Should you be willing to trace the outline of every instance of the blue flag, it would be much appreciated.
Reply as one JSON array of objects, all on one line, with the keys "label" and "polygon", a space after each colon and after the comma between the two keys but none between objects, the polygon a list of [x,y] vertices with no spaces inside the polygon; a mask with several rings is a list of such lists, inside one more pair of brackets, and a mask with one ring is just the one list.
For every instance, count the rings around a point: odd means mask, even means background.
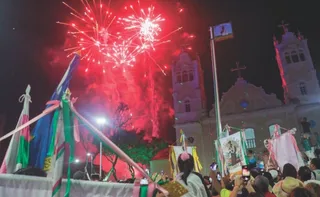
[{"label": "blue flag", "polygon": [[[53,131],[51,125],[54,113],[51,113],[38,120],[31,134],[32,138],[30,146],[30,150],[29,165],[37,168],[44,169],[45,161],[50,144],[52,136]],[[58,86],[52,96],[50,100],[61,100],[63,95],[66,91],[69,85],[72,75],[73,71],[76,69],[79,64],[80,60],[80,56],[76,53],[74,57],[70,63],[68,68]],[[47,105],[46,108],[50,107],[52,105]]]}]

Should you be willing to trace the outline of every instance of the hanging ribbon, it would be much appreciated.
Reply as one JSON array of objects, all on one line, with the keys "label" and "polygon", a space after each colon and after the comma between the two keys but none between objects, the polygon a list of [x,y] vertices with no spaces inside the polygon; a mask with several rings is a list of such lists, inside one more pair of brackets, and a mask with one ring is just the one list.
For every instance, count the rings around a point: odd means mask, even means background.
[{"label": "hanging ribbon", "polygon": [[140,180],[136,179],[138,180],[135,180],[133,189],[133,193],[132,197],[139,197],[140,195]]},{"label": "hanging ribbon", "polygon": [[73,130],[71,118],[71,112],[69,102],[67,99],[63,99],[62,102],[62,107],[63,116],[64,130],[65,140],[67,148],[69,148],[69,157],[67,175],[67,180],[66,191],[64,196],[67,197],[69,197],[70,193],[71,183],[71,163],[73,162],[74,158],[74,145]]}]

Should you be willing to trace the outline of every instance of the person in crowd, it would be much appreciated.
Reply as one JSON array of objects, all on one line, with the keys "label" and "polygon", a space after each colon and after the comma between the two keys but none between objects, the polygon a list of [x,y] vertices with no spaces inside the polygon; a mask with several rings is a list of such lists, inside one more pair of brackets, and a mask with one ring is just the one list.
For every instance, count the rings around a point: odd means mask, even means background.
[{"label": "person in crowd", "polygon": [[310,191],[313,195],[313,196],[317,197],[320,196],[320,185],[316,183],[309,183],[305,185],[305,188]]},{"label": "person in crowd", "polygon": [[220,182],[217,179],[217,171],[215,171],[211,170],[210,177],[212,180],[212,188],[220,194],[220,197],[236,197],[243,187],[243,182],[241,178],[241,176],[235,176],[233,181],[228,177],[230,176],[226,176],[222,178]]},{"label": "person in crowd", "polygon": [[[183,195],[183,197],[211,197],[206,188],[205,181],[202,176],[198,173],[194,172],[194,159],[192,155],[187,153],[188,152],[184,152],[179,155],[178,160],[178,166],[180,173],[177,175],[176,180],[177,181],[181,184],[188,190],[187,194]],[[160,193],[157,193],[156,197],[164,197],[164,194]]]},{"label": "person in crowd", "polygon": [[263,172],[262,175],[268,179],[269,183],[269,184],[272,188],[275,184],[273,177],[272,177],[271,173],[267,172]]},{"label": "person in crowd", "polygon": [[269,189],[269,180],[265,177],[262,175],[258,175],[254,180],[253,187],[257,193],[259,193],[263,195],[261,196],[268,197],[275,197],[275,195],[270,192]]},{"label": "person in crowd", "polygon": [[259,175],[260,175],[260,172],[256,169],[251,169],[250,172],[251,176],[254,178]]},{"label": "person in crowd", "polygon": [[283,179],[285,179],[287,177],[297,178],[297,174],[298,176],[296,169],[292,164],[288,163],[284,165],[282,175]]},{"label": "person in crowd", "polygon": [[287,197],[295,188],[299,187],[303,187],[304,185],[301,181],[297,179],[297,172],[295,168],[292,164],[286,163],[283,168],[282,179],[276,184],[275,185],[272,190],[274,194],[278,197]]},{"label": "person in crowd", "polygon": [[187,188],[189,192],[185,195],[183,196],[186,197],[208,197],[207,191],[203,180],[198,175],[193,172],[194,168],[194,160],[192,155],[186,152],[179,154],[178,161],[178,166],[179,170],[181,173],[177,175],[177,181]]},{"label": "person in crowd", "polygon": [[255,168],[257,163],[255,162],[257,162],[256,159],[254,152],[252,150],[248,150],[247,154],[249,161],[249,169],[251,169]]},{"label": "person in crowd", "polygon": [[[274,175],[273,179],[274,178],[275,179],[278,174],[277,171],[278,166],[276,161],[275,161],[270,157],[269,152],[266,148],[263,152],[262,157],[263,163],[264,161],[265,171],[269,172]],[[272,170],[272,173],[271,172]]]},{"label": "person in crowd", "polygon": [[[315,149],[314,154],[316,158],[320,159],[320,148],[316,148],[318,149]],[[319,143],[318,141],[319,145],[317,146],[320,146],[320,135],[318,135],[319,137]]]},{"label": "person in crowd", "polygon": [[307,182],[305,181],[311,180],[311,172],[310,168],[306,166],[303,166],[299,168],[298,173],[298,179],[302,181],[303,182]]},{"label": "person in crowd", "polygon": [[318,158],[313,158],[310,162],[310,168],[312,171],[312,179],[320,181],[320,159]]},{"label": "person in crowd", "polygon": [[302,187],[298,187],[296,188],[291,192],[289,196],[292,197],[317,197],[313,195],[308,189]]}]

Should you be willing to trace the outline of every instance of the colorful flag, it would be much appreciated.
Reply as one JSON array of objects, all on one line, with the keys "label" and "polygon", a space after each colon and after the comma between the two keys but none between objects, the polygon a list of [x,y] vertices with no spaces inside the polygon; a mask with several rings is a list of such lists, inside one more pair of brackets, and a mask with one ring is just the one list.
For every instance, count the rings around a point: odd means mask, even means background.
[{"label": "colorful flag", "polygon": [[[32,134],[33,139],[31,140],[30,151],[30,155],[29,164],[34,167],[42,169],[46,171],[50,170],[51,162],[51,156],[48,157],[48,150],[52,140],[53,134],[52,125],[53,114],[48,114],[42,118],[37,122]],[[61,100],[63,95],[67,89],[71,80],[73,71],[79,66],[80,56],[76,53],[74,57],[70,63],[68,68],[61,81],[51,98],[51,100]],[[52,105],[46,105],[47,108]]]},{"label": "colorful flag", "polygon": [[[15,133],[12,137],[7,151],[3,162],[0,169],[0,173],[12,173],[22,168],[26,168],[28,164],[29,156],[29,152],[30,132],[29,127],[26,127],[20,131]],[[29,121],[29,104],[31,101],[30,92],[31,88],[28,84],[25,94],[20,97],[19,101],[24,103],[23,105],[23,109],[20,116],[16,127],[18,127],[24,124]]]}]

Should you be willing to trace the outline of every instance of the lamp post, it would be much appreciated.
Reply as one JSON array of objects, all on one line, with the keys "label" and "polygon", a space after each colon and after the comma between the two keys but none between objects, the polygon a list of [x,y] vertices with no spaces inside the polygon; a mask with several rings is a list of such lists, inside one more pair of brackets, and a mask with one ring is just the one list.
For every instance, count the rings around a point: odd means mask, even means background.
[{"label": "lamp post", "polygon": [[[100,142],[99,146],[100,144],[99,151],[100,152],[99,159],[99,177],[101,181],[102,177],[102,143],[100,140]],[[107,119],[102,117],[98,117],[97,119],[96,117],[96,121],[99,126],[99,128],[102,132],[103,129],[103,126],[107,124]]]}]

